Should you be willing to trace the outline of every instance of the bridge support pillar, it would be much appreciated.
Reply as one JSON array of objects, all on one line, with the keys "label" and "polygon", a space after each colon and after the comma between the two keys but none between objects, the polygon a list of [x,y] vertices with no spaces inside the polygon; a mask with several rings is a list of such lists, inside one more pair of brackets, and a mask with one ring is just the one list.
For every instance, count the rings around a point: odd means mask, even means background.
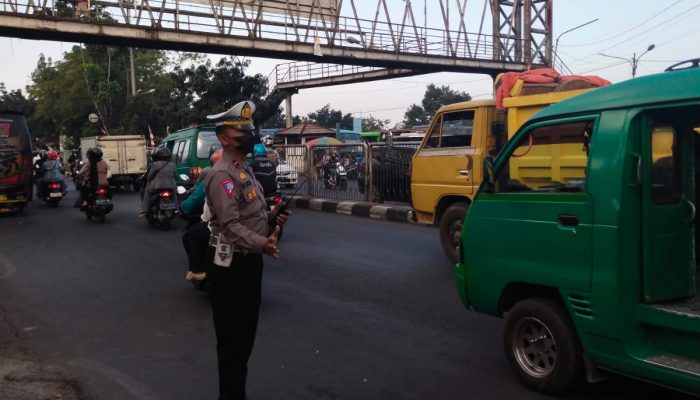
[{"label": "bridge support pillar", "polygon": [[292,97],[293,93],[289,92],[286,95],[285,109],[286,113],[286,127],[287,129],[292,127],[293,125],[292,101]]}]

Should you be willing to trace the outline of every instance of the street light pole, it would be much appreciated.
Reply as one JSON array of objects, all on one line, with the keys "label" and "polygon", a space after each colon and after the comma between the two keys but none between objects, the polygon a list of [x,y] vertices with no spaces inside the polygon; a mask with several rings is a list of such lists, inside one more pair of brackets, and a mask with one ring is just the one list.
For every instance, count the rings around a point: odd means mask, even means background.
[{"label": "street light pole", "polygon": [[559,39],[565,34],[585,26],[595,22],[598,21],[598,18],[595,19],[587,22],[583,24],[577,26],[566,31],[565,31],[559,35],[558,36],[555,42],[555,46],[554,53],[555,54],[554,58],[556,59],[558,46]]},{"label": "street light pole", "polygon": [[636,55],[636,51],[631,59],[603,54],[604,53],[600,53],[601,56],[620,59],[630,63],[632,70],[632,78],[635,78],[638,65],[639,65],[639,60],[647,53],[655,48],[655,44],[651,44],[638,58]]}]

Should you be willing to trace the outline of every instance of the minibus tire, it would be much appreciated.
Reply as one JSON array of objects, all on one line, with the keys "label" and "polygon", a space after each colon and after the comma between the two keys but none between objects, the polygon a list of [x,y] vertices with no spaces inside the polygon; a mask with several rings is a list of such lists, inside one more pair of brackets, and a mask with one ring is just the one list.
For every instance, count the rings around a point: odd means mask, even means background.
[{"label": "minibus tire", "polygon": [[[552,299],[541,297],[536,297],[523,300],[517,303],[507,314],[503,340],[505,352],[511,366],[523,383],[536,390],[550,394],[558,394],[566,392],[576,387],[581,383],[584,376],[584,370],[582,348],[575,330],[569,316],[561,305]],[[529,352],[540,350],[541,344],[547,350],[555,349],[546,354],[557,355],[552,367],[539,368],[538,362],[532,362],[533,358],[527,356]],[[529,347],[523,344],[529,328],[543,328],[537,331],[529,330],[530,334],[540,339],[549,337],[549,340]],[[547,358],[551,363],[551,357]]]},{"label": "minibus tire", "polygon": [[457,246],[453,246],[453,227],[458,225],[461,233],[461,227],[464,221],[469,205],[463,202],[451,204],[442,214],[439,221],[439,232],[441,244],[446,255],[453,264],[457,262],[459,257],[457,253]]}]

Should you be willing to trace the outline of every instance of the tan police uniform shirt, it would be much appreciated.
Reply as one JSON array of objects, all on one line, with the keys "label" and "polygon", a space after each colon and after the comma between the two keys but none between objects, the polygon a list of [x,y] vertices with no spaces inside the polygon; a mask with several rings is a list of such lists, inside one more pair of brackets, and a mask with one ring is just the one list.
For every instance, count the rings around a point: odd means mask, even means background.
[{"label": "tan police uniform shirt", "polygon": [[211,169],[207,175],[205,183],[206,193],[206,201],[212,213],[210,225],[213,235],[222,234],[228,242],[233,244],[239,249],[247,250],[255,253],[262,254],[264,245],[267,241],[268,231],[268,214],[262,188],[255,178],[253,172],[245,162],[235,162],[225,150],[221,158]]}]

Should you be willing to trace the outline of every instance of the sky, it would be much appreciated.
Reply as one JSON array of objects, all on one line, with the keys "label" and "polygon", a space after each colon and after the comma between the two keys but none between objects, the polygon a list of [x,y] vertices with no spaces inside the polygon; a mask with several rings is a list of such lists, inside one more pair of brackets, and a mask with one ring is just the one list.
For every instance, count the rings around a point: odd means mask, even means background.
[{"label": "sky", "polygon": [[[597,75],[614,82],[631,79],[631,59],[640,56],[652,43],[656,47],[639,58],[637,77],[660,72],[674,63],[700,57],[700,0],[553,0],[553,39],[558,42],[557,53],[573,73],[581,75]],[[436,73],[388,80],[302,90],[293,97],[293,114],[303,116],[330,104],[331,108],[360,117],[372,116],[391,120],[392,125],[401,121],[406,110],[411,104],[420,104],[427,84],[446,85],[452,89],[467,92],[475,99],[487,99],[493,97],[493,83],[489,75],[458,73]],[[4,82],[8,89],[22,89],[31,82],[30,75],[41,53],[58,61],[73,43],[0,38],[0,82]],[[440,18],[439,10],[424,8],[425,2],[432,7],[435,0],[413,0],[419,24],[436,22],[435,18]],[[267,77],[276,64],[286,63],[286,60],[251,58],[251,66],[246,70],[248,74],[260,73]],[[478,4],[477,8],[467,9],[467,32],[477,32],[483,1],[471,0],[471,4]],[[370,12],[376,8],[377,0],[355,0],[359,3],[368,3]],[[393,7],[397,7],[399,0],[387,0]],[[221,55],[211,55],[212,60],[218,60]],[[594,20],[590,24],[577,28],[581,25]]]}]

